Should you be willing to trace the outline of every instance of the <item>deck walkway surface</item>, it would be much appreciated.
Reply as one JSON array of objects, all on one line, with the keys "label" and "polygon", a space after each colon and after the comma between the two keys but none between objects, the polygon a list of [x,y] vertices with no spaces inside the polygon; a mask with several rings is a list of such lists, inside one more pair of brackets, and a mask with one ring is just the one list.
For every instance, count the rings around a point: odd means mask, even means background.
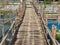
[{"label": "deck walkway surface", "polygon": [[42,25],[41,21],[38,17],[36,13],[34,7],[33,9],[33,4],[32,6],[30,2],[29,4],[26,4],[26,9],[24,18],[22,23],[18,31],[17,35],[17,39],[13,45],[47,45],[46,42],[46,38],[45,40],[44,34],[42,28],[41,24]]}]

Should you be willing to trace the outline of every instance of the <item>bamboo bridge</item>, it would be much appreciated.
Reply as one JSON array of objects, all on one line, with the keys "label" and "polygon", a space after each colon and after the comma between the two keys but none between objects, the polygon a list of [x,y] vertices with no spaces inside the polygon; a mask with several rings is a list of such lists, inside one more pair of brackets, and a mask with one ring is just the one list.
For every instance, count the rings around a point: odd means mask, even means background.
[{"label": "bamboo bridge", "polygon": [[[52,45],[60,45],[57,40],[55,39],[55,33],[53,32],[53,34],[52,33],[48,28],[45,21],[44,21],[44,19],[42,15],[43,15],[43,11],[41,10],[41,12],[39,13],[36,12],[36,6],[33,4],[33,2],[30,1],[25,1],[24,3],[21,3],[21,5],[20,5],[19,9],[16,10],[17,11],[17,15],[15,19],[15,21],[13,21],[9,30],[9,31],[8,30],[4,37],[3,37],[1,42],[0,45],[6,45],[6,40],[8,40],[7,38],[10,32],[12,32],[12,36],[11,36],[11,39],[9,40],[9,44],[8,45],[51,45],[50,43],[50,39],[51,39],[53,44]],[[55,30],[56,27],[53,25],[53,30]],[[49,35],[50,39],[49,40],[47,36]],[[52,36],[53,35],[53,36]]]}]

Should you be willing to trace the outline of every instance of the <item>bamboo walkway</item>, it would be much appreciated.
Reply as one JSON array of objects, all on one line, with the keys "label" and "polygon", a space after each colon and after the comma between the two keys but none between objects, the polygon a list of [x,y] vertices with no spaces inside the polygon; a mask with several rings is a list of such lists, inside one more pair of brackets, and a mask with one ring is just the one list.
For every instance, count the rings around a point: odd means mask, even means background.
[{"label": "bamboo walkway", "polygon": [[42,23],[40,19],[38,17],[35,11],[35,10],[31,4],[29,3],[30,4],[26,4],[26,7],[25,16],[21,25],[18,31],[17,35],[16,39],[17,38],[14,44],[11,45],[48,45],[46,43],[46,39],[45,39],[43,30],[42,29]]}]

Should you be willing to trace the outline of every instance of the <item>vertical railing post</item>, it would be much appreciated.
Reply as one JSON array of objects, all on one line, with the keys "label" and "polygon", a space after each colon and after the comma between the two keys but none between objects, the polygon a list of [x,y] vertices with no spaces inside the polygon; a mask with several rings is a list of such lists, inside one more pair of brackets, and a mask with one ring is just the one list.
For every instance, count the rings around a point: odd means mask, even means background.
[{"label": "vertical railing post", "polygon": [[59,10],[58,11],[58,15],[59,13],[58,18],[58,23],[60,20],[60,6],[58,5]]},{"label": "vertical railing post", "polygon": [[18,26],[18,10],[16,10],[16,16],[15,21],[15,25]]},{"label": "vertical railing post", "polygon": [[11,18],[12,14],[12,10],[10,10],[10,22],[12,25],[12,16]]},{"label": "vertical railing post", "polygon": [[[1,15],[2,21],[2,39],[5,35],[4,28],[4,14]],[[5,45],[5,42],[2,44]]]},{"label": "vertical railing post", "polygon": [[46,14],[46,27],[48,24],[48,16]]},{"label": "vertical railing post", "polygon": [[[55,42],[56,42],[56,26],[54,25],[52,25],[52,36]],[[53,43],[53,45],[56,45],[56,43]]]},{"label": "vertical railing post", "polygon": [[1,16],[2,20],[2,35],[4,38],[4,33],[5,35],[4,30],[4,15],[2,14]]},{"label": "vertical railing post", "polygon": [[20,0],[20,4],[21,2],[20,6],[22,9],[23,5],[23,0]]},{"label": "vertical railing post", "polygon": [[43,3],[40,4],[41,10],[40,8],[41,11],[40,12],[42,17],[44,17],[43,13],[44,15],[44,10],[42,4]]}]

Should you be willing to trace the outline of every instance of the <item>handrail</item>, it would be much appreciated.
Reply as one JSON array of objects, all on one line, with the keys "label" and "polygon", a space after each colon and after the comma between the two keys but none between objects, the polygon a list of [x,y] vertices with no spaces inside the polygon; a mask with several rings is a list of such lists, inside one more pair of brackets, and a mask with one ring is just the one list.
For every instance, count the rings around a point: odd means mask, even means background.
[{"label": "handrail", "polygon": [[[13,21],[13,22],[10,27],[10,28],[4,37],[3,37],[1,42],[0,45],[3,45],[5,43],[6,39],[8,36],[10,31],[12,31],[13,26],[14,28],[15,21]],[[14,17],[10,19],[3,23],[5,23],[9,21],[14,18],[16,17]],[[25,9],[24,7],[24,12],[21,14],[24,16]],[[11,38],[14,36],[15,35],[13,34]],[[14,33],[15,33],[16,29],[15,29]],[[13,39],[11,39],[11,40],[12,40]]]},{"label": "handrail", "polygon": [[[33,3],[32,3],[34,7],[36,12],[37,13],[37,12],[36,9],[37,10]],[[47,44],[48,45],[49,44],[48,40],[46,40]],[[46,34],[43,35],[45,35],[45,39],[47,39]],[[44,28],[42,29],[44,30]],[[37,15],[38,15],[39,14],[37,14]],[[44,33],[45,33],[46,32],[44,32]]]},{"label": "handrail", "polygon": [[5,41],[8,35],[8,34],[12,29],[15,23],[15,21],[14,20],[12,24],[11,25],[11,26],[9,30],[4,37],[3,37],[1,42],[0,45],[4,45],[3,44]]},{"label": "handrail", "polygon": [[57,42],[57,45],[60,45],[57,40],[54,40],[51,34],[51,32],[46,25],[44,20],[42,16],[41,15],[43,23],[45,28],[46,28],[46,30],[50,36],[54,44],[55,45],[56,45]]},{"label": "handrail", "polygon": [[[41,14],[41,16],[43,24],[46,29],[47,32],[51,38],[54,44],[55,45],[60,45],[58,41],[53,39],[51,32],[46,25],[46,23],[43,18]],[[33,3],[34,8],[36,9],[35,5]]]}]

